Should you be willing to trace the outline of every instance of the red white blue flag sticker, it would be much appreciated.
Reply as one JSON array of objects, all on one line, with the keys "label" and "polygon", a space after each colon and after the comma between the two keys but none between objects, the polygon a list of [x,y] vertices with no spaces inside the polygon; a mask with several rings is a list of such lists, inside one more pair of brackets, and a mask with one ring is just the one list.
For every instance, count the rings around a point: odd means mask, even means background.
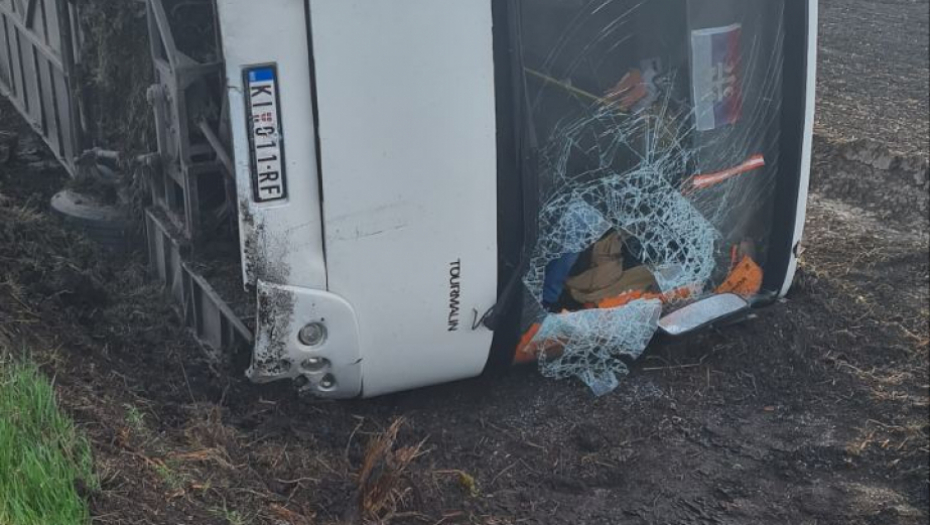
[{"label": "red white blue flag sticker", "polygon": [[692,62],[692,83],[696,125],[697,131],[709,131],[738,122],[742,116],[743,106],[743,91],[740,67],[742,24],[734,24],[729,26],[696,30],[691,34]]}]

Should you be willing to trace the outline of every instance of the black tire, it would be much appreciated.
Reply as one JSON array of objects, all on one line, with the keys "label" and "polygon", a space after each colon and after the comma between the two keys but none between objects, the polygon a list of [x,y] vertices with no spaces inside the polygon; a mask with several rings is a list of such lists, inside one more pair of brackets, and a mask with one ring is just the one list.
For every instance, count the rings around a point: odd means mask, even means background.
[{"label": "black tire", "polygon": [[132,227],[128,214],[116,206],[98,204],[93,198],[80,195],[70,190],[64,190],[52,197],[51,206],[54,212],[61,217],[66,225],[80,232],[109,250],[120,252],[128,251],[131,247],[130,238]]}]

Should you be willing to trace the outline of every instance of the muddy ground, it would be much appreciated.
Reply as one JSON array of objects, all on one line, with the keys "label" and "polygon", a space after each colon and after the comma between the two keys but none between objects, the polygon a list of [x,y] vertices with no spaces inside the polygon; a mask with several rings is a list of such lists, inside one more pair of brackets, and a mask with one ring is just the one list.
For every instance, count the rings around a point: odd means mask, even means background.
[{"label": "muddy ground", "polygon": [[[682,341],[658,341],[615,393],[596,400],[578,383],[546,381],[533,369],[365,401],[332,403],[300,398],[285,387],[257,388],[207,362],[145,273],[142,256],[112,257],[60,227],[47,211],[48,197],[65,177],[5,101],[0,101],[0,130],[16,130],[21,137],[18,157],[0,171],[0,343],[16,351],[27,348],[55,380],[64,405],[92,440],[102,488],[88,494],[97,524],[295,524],[356,523],[366,519],[360,501],[391,523],[454,524],[923,524],[928,520],[930,353],[927,194],[928,1],[924,0],[823,0],[821,92],[808,234],[797,286],[784,303],[760,312],[756,320]],[[369,444],[381,439],[389,453],[367,454]],[[388,427],[402,417],[395,439]]]}]

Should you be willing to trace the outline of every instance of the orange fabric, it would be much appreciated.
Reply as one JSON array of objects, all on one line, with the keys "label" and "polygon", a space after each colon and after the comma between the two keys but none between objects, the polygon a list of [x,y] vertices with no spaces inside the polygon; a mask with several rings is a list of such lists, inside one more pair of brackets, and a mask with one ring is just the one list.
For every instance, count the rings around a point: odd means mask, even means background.
[{"label": "orange fabric", "polygon": [[524,364],[536,360],[537,356],[533,342],[533,340],[542,326],[538,323],[534,323],[530,328],[522,337],[518,345],[516,354],[514,360],[514,364]]},{"label": "orange fabric", "polygon": [[[563,351],[562,343],[557,340],[534,341],[541,327],[540,323],[535,323],[530,328],[520,339],[514,359],[514,364],[526,364],[536,361],[543,350],[551,357],[559,357]],[[636,291],[627,292],[613,298],[607,299],[597,304],[585,304],[586,309],[608,309],[620,307],[639,299],[658,299],[664,302],[687,298],[692,294],[688,288],[682,288],[665,294]]]},{"label": "orange fabric", "polygon": [[716,290],[717,294],[732,293],[747,298],[754,296],[761,290],[764,274],[762,269],[750,256],[744,256],[742,260],[735,266],[726,280]]},{"label": "orange fabric", "polygon": [[[744,256],[740,262],[735,266],[726,280],[715,290],[718,294],[733,293],[749,299],[761,290],[764,274],[762,268],[749,256]],[[560,355],[562,350],[560,341],[534,341],[541,327],[540,323],[536,323],[521,337],[514,360],[514,364],[523,364],[530,363],[538,359],[542,350],[556,358]],[[638,290],[629,291],[614,297],[600,301],[596,304],[585,304],[587,309],[609,309],[624,306],[636,300],[644,300],[657,299],[665,303],[675,300],[686,299],[691,296],[691,290],[685,287],[664,294],[660,293],[651,293]],[[735,246],[731,255],[735,257],[737,252]]]},{"label": "orange fabric", "polygon": [[604,300],[598,303],[596,307],[602,309],[606,309],[615,308],[626,305],[636,300],[652,300],[657,299],[665,303],[681,299],[686,299],[691,296],[691,290],[687,288],[682,288],[666,293],[651,293],[639,291],[630,291],[615,297]]},{"label": "orange fabric", "polygon": [[514,364],[524,364],[531,363],[537,360],[542,352],[546,352],[549,357],[557,357],[561,356],[564,349],[563,343],[557,340],[553,340],[533,341],[541,328],[540,323],[535,323],[531,327],[522,337],[517,350],[514,360]]},{"label": "orange fabric", "polygon": [[617,308],[618,307],[624,306],[636,300],[643,299],[655,299],[660,298],[663,294],[645,292],[638,290],[632,290],[611,298],[605,299],[594,305],[592,307],[603,309]]}]

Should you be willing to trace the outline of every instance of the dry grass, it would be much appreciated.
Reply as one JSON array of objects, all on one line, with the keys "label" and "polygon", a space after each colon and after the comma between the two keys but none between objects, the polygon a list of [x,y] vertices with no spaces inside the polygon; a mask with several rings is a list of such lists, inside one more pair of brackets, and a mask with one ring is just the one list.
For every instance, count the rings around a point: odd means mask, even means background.
[{"label": "dry grass", "polygon": [[380,523],[387,522],[409,508],[416,491],[414,484],[408,475],[409,468],[415,460],[425,454],[423,450],[424,441],[412,446],[397,448],[398,434],[406,421],[402,418],[398,418],[382,433],[369,442],[358,477],[359,505],[360,513],[365,519]]}]

